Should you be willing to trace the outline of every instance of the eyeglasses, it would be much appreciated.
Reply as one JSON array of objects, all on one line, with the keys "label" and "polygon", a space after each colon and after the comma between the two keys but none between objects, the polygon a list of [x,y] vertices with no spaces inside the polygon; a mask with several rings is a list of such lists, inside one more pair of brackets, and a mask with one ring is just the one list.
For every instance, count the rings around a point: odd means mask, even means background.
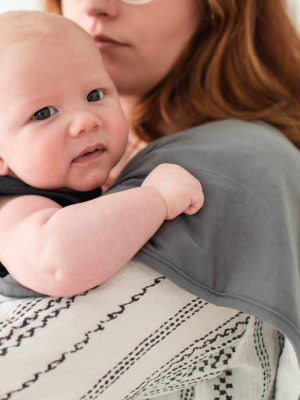
[{"label": "eyeglasses", "polygon": [[122,2],[133,5],[140,5],[148,3],[152,1],[153,0],[121,0]]}]

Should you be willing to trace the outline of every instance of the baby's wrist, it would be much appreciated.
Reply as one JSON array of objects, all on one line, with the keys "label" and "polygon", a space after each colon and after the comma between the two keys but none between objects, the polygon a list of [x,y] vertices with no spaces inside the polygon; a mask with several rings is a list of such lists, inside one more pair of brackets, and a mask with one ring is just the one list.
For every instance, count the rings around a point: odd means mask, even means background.
[{"label": "baby's wrist", "polygon": [[168,211],[168,206],[166,201],[162,195],[161,195],[160,191],[153,186],[147,185],[142,184],[141,188],[148,191],[148,195],[150,195],[154,197],[155,198],[159,199],[160,204],[161,202],[161,207],[164,211],[165,219],[166,219]]}]

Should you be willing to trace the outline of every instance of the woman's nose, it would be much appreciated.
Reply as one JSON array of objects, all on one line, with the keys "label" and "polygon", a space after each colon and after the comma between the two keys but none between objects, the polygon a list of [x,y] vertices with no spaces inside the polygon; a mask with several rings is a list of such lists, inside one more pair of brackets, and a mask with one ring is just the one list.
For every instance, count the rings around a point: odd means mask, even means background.
[{"label": "woman's nose", "polygon": [[114,17],[118,14],[118,10],[117,3],[121,0],[82,0],[82,3],[83,9],[89,17],[90,16],[94,17],[97,16]]},{"label": "woman's nose", "polygon": [[69,133],[71,137],[76,137],[81,136],[84,134],[86,134],[99,129],[103,126],[102,120],[97,116],[92,114],[84,113],[78,113],[78,114],[72,121],[69,127]]}]

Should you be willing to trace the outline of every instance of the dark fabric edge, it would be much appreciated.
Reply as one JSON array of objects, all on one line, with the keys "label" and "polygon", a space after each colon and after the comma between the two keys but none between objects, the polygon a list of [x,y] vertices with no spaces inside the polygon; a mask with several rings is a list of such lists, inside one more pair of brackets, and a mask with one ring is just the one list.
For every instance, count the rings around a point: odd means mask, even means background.
[{"label": "dark fabric edge", "polygon": [[0,295],[1,295],[8,298],[15,299],[37,298],[38,297],[42,298],[45,297],[50,297],[48,296],[34,291],[21,285],[9,274],[4,278],[1,278],[1,284]]},{"label": "dark fabric edge", "polygon": [[217,306],[231,308],[241,311],[265,321],[273,326],[285,336],[289,339],[293,346],[298,360],[298,365],[300,370],[300,336],[294,324],[283,315],[268,307],[249,299],[232,294],[223,294],[205,286],[200,283],[193,280],[174,267],[173,265],[162,259],[158,256],[153,254],[147,249],[141,249],[135,256],[134,258],[143,263],[152,269],[166,277],[181,288],[194,295]]},{"label": "dark fabric edge", "polygon": [[7,292],[0,291],[0,295],[9,299],[21,300],[33,298],[46,298],[50,296],[45,295],[35,292],[32,291],[32,293],[27,292],[23,292],[17,295],[11,294],[8,295]]}]

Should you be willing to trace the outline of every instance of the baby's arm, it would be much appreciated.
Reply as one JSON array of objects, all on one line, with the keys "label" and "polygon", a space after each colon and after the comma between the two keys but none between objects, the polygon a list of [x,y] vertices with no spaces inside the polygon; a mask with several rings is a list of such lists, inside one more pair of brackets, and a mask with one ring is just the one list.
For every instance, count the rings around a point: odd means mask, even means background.
[{"label": "baby's arm", "polygon": [[155,169],[145,180],[141,187],[101,197],[91,201],[62,208],[52,200],[38,196],[21,196],[7,199],[2,205],[0,216],[0,260],[15,279],[25,286],[42,293],[54,296],[70,296],[91,288],[105,281],[115,273],[144,245],[160,226],[165,219],[172,219],[183,212],[190,214],[197,212],[204,202],[200,182],[182,168],[174,165],[164,164]]}]

